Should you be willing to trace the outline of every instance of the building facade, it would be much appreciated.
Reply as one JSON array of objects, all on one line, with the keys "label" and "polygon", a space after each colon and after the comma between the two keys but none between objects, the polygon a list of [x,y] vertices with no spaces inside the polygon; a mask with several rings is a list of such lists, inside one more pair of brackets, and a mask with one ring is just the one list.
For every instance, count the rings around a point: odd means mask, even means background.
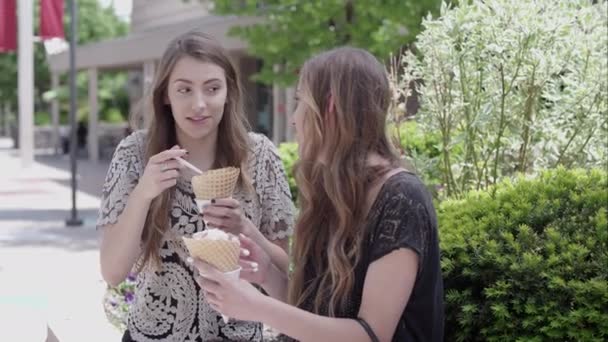
[{"label": "building facade", "polygon": [[[250,77],[260,69],[262,62],[246,53],[247,45],[242,40],[229,36],[228,32],[233,26],[253,24],[259,22],[259,18],[213,15],[208,8],[211,2],[199,1],[133,0],[130,32],[127,36],[78,46],[76,50],[76,70],[88,70],[89,78],[88,94],[89,98],[88,156],[93,160],[99,160],[99,128],[97,94],[97,84],[98,74],[105,71],[125,70],[129,72],[129,86],[132,104],[137,103],[152,82],[158,61],[170,40],[182,33],[197,28],[217,39],[230,53],[242,76],[245,99],[246,115],[253,130],[265,133],[277,144],[292,138],[292,132],[288,118],[293,108],[293,88],[281,88],[277,86],[268,86],[252,81]],[[52,78],[53,87],[59,86],[59,75],[69,72],[69,50],[48,57]],[[54,103],[51,107],[55,143],[59,144],[59,103]]]}]

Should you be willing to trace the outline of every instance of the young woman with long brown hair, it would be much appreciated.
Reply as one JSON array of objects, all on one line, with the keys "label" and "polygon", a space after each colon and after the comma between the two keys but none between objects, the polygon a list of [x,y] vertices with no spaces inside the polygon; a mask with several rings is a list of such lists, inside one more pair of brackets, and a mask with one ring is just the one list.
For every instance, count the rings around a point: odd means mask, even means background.
[{"label": "young woman with long brown hair", "polygon": [[231,317],[264,322],[292,338],[305,341],[443,341],[443,287],[440,265],[436,216],[431,197],[418,177],[401,167],[400,158],[391,146],[385,128],[391,93],[385,69],[369,52],[354,48],[338,48],[312,58],[303,65],[297,90],[298,102],[294,115],[300,158],[295,175],[299,186],[301,210],[295,226],[293,249],[294,270],[289,280],[254,241],[242,237],[243,244],[252,251],[260,265],[258,281],[274,298],[261,295],[246,281],[232,281],[198,259],[195,264],[203,276],[198,278],[213,308]]},{"label": "young woman with long brown hair", "polygon": [[287,243],[293,220],[291,197],[282,165],[275,148],[267,138],[246,131],[238,74],[224,49],[214,39],[194,30],[178,37],[170,43],[160,61],[150,97],[151,121],[148,129],[134,132],[120,143],[114,154],[103,189],[101,208],[97,224],[103,231],[100,255],[102,275],[110,285],[119,284],[133,268],[138,272],[137,291],[129,312],[127,329],[122,341],[208,341],[221,340],[262,341],[262,327],[260,323],[237,321],[223,322],[219,313],[212,309],[194,278],[195,272],[182,238],[206,228],[195,202],[189,174],[175,158],[181,156],[202,170],[231,166],[241,167],[241,175],[233,199],[218,199],[205,214],[207,222],[233,233],[246,235],[261,245],[265,255],[270,254],[277,268],[287,272]]}]

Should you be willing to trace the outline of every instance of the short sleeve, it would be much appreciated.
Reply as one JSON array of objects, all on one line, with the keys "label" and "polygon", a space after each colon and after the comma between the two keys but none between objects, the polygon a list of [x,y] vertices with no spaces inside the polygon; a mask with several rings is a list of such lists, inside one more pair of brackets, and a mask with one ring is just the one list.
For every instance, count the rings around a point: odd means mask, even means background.
[{"label": "short sleeve", "polygon": [[112,158],[105,180],[102,190],[101,202],[97,222],[96,224],[98,228],[111,224],[115,224],[125,207],[129,195],[137,184],[140,175],[143,171],[142,158],[143,160],[143,133],[141,131],[133,133],[121,141],[117,147]]},{"label": "short sleeve", "polygon": [[408,184],[401,179],[385,187],[380,199],[383,203],[378,209],[377,223],[371,237],[370,246],[370,263],[400,248],[411,249],[419,255],[419,273],[424,262],[427,243],[432,230],[432,221],[429,215],[429,205],[432,205],[427,197],[426,190],[422,184]]},{"label": "short sleeve", "polygon": [[256,145],[255,187],[261,206],[261,210],[260,231],[270,240],[282,239],[292,235],[293,231],[293,223],[294,207],[284,168],[279,155],[273,143],[268,140],[265,136],[259,136]]}]

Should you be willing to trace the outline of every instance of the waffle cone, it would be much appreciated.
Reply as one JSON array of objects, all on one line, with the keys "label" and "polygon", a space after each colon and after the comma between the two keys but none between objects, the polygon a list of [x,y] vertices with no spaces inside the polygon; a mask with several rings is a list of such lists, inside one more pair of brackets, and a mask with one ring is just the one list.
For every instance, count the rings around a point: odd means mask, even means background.
[{"label": "waffle cone", "polygon": [[209,200],[219,198],[227,198],[231,197],[236,187],[238,179],[240,173],[240,169],[235,167],[229,167],[225,168],[210,170],[200,175],[192,177],[192,184],[193,190],[197,199]]},{"label": "waffle cone", "polygon": [[188,250],[192,257],[196,257],[206,262],[216,268],[220,271],[225,273],[237,270],[239,266],[240,244],[238,240],[226,240],[196,239],[183,237],[183,239]]}]

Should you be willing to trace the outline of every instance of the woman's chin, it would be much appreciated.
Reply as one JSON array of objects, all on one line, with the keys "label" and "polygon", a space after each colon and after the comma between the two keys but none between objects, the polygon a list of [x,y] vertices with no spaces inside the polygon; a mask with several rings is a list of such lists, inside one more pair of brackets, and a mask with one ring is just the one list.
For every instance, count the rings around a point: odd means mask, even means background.
[{"label": "woman's chin", "polygon": [[206,127],[204,128],[193,128],[189,127],[188,129],[181,129],[182,132],[187,138],[195,140],[204,140],[212,135],[217,129],[218,128],[212,129]]}]

